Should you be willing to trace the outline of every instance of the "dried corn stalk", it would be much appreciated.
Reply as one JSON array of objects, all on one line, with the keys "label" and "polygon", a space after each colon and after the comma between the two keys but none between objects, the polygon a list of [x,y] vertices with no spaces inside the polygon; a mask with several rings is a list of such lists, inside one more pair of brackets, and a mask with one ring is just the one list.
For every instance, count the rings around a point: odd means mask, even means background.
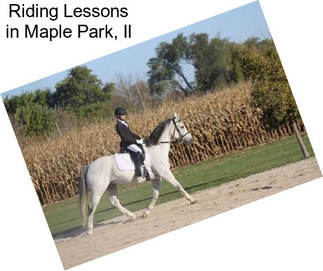
[{"label": "dried corn stalk", "polygon": [[[270,132],[265,129],[261,122],[261,111],[253,109],[250,105],[250,84],[244,84],[234,88],[229,88],[217,93],[210,93],[200,97],[191,97],[179,103],[171,102],[164,104],[159,108],[146,111],[144,116],[129,116],[129,121],[132,129],[143,137],[148,135],[161,121],[172,116],[175,108],[181,117],[193,136],[195,143],[190,145],[179,144],[173,147],[170,156],[171,165],[174,167],[190,165],[213,157],[274,140],[293,134],[290,126],[282,126],[278,129]],[[58,138],[46,142],[29,144],[23,151],[24,157],[40,201],[44,205],[52,203],[77,195],[77,178],[81,165],[87,164],[101,156],[112,154],[118,151],[119,139],[115,131],[115,122],[110,122],[85,127],[71,131]]]}]

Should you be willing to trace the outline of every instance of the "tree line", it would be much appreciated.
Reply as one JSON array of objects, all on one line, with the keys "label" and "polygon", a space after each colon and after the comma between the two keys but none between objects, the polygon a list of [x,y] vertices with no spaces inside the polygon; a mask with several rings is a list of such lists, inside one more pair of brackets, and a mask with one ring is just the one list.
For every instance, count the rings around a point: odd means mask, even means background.
[{"label": "tree line", "polygon": [[[263,112],[263,120],[269,130],[285,122],[291,122],[300,117],[276,49],[272,40],[268,39],[251,38],[242,43],[232,42],[225,38],[216,37],[210,38],[207,33],[195,34],[187,36],[179,34],[170,42],[161,42],[155,50],[155,56],[149,59],[147,63],[149,69],[147,81],[121,75],[117,76],[116,82],[104,83],[86,66],[79,66],[72,68],[64,79],[56,84],[55,91],[48,89],[41,89],[16,96],[5,98],[4,102],[16,133],[26,136],[48,136],[65,127],[79,125],[88,121],[95,121],[113,117],[114,106],[121,105],[132,111],[145,110],[161,102],[168,97],[172,98],[179,97],[184,98],[191,95],[202,95],[209,91],[216,91],[228,85],[236,84],[244,80],[249,80],[253,82],[252,102],[255,108],[260,108]],[[189,76],[190,72],[194,76]]]}]

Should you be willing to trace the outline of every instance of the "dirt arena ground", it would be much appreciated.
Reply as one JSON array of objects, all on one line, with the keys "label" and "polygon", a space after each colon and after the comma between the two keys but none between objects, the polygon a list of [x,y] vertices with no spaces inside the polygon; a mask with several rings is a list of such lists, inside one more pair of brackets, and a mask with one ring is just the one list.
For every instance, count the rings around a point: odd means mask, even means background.
[{"label": "dirt arena ground", "polygon": [[162,204],[155,207],[148,218],[141,218],[142,210],[135,212],[138,218],[134,221],[130,221],[126,216],[121,216],[95,225],[94,234],[90,236],[86,235],[83,231],[77,230],[60,235],[56,238],[55,243],[65,268],[69,268],[127,247],[204,219],[262,198],[317,178],[322,175],[315,159],[314,158],[277,168],[224,184],[220,186],[203,191],[195,193],[194,196],[199,202],[192,205],[184,198]]}]

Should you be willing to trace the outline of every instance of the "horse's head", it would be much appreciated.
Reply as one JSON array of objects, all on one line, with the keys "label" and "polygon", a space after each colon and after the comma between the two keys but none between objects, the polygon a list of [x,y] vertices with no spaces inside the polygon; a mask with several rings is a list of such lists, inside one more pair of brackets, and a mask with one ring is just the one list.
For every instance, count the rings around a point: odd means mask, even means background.
[{"label": "horse's head", "polygon": [[180,142],[182,142],[191,143],[193,140],[192,136],[180,118],[177,113],[175,113],[172,119],[172,122],[174,126],[174,130],[173,137]]}]

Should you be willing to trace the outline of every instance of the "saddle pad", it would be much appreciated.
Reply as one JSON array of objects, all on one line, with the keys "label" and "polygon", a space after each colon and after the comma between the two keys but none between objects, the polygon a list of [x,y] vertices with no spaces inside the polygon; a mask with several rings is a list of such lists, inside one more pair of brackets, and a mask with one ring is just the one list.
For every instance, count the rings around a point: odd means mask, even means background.
[{"label": "saddle pad", "polygon": [[[122,171],[127,170],[135,170],[135,166],[133,162],[130,157],[130,154],[128,153],[117,153],[113,156],[115,156],[115,160],[118,168]],[[148,160],[147,153],[145,159],[144,163],[146,166],[146,164]]]}]

